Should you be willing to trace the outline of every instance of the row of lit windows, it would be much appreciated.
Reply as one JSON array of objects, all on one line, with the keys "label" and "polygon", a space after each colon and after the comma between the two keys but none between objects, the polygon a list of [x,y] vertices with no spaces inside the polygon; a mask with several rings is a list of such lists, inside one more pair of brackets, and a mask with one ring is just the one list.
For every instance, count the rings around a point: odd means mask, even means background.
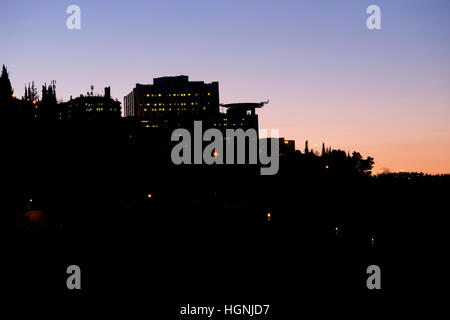
[{"label": "row of lit windows", "polygon": [[102,103],[98,103],[94,104],[90,103],[85,103],[85,106],[89,106],[89,107],[97,105],[101,106],[104,104]]},{"label": "row of lit windows", "polygon": [[[102,107],[99,107],[95,108],[86,108],[86,111],[89,112],[96,111],[100,111],[98,112],[104,111],[104,108]],[[105,110],[110,111],[118,112],[120,110],[117,108],[108,108]]]},{"label": "row of lit windows", "polygon": [[[229,120],[227,118],[223,118],[223,121],[227,122],[225,121]],[[245,121],[245,118],[242,118],[242,121]],[[235,120],[237,120],[236,118]]]},{"label": "row of lit windows", "polygon": [[[156,128],[160,126],[156,124],[149,125],[151,124],[148,124],[144,126],[147,128]],[[226,126],[224,127],[229,126],[225,123],[226,124],[219,123],[218,124],[214,124],[214,127],[219,127]],[[229,140],[229,137],[224,137],[224,140]],[[148,123],[148,121],[141,121],[144,123]],[[243,123],[240,123],[240,126],[243,126]],[[235,126],[238,124],[234,123],[233,126]],[[167,122],[166,120],[165,122]]]},{"label": "row of lit windows", "polygon": [[[185,106],[188,104],[186,103],[169,103],[166,105],[171,106]],[[154,103],[153,106],[165,106],[166,104],[161,103],[157,104],[159,103]],[[191,106],[198,105],[200,104],[197,102],[191,102],[190,104]],[[145,104],[148,106],[150,106],[150,103]]]},{"label": "row of lit windows", "polygon": [[[151,108],[150,111],[172,111],[172,108]],[[183,111],[187,110],[187,108],[176,108],[176,111]],[[144,109],[144,112],[147,112],[148,110],[149,109]],[[173,110],[175,111],[175,107]]]},{"label": "row of lit windows", "polygon": [[[155,124],[151,125],[148,123],[152,123],[148,120],[141,120],[141,123],[149,124],[145,126],[147,127],[151,126],[155,126],[153,125]],[[168,120],[164,120],[165,123],[168,123]]]},{"label": "row of lit windows", "polygon": [[[223,123],[225,124],[219,123],[218,124],[214,124],[214,126],[220,126],[218,127],[223,126],[228,126],[228,123]],[[233,122],[232,126],[236,127],[235,126],[238,124],[234,123]],[[243,123],[240,123],[240,126],[243,126]],[[231,124],[229,125],[231,126]]]},{"label": "row of lit windows", "polygon": [[[174,94],[170,94],[164,95],[164,96],[173,97],[178,97],[195,96],[200,96],[200,94],[198,93],[190,94],[192,93],[172,93]],[[146,94],[147,97],[162,97],[163,95],[160,93],[158,94]],[[206,94],[209,96],[212,94],[209,92]]]},{"label": "row of lit windows", "polygon": [[[173,108],[174,109],[170,108],[151,108],[150,111],[173,111],[171,110],[176,111],[174,110],[179,111],[185,111],[189,109],[185,108],[175,108],[177,109]],[[146,112],[150,109],[144,108],[144,112]],[[206,110],[206,107],[203,107],[203,110]]]}]

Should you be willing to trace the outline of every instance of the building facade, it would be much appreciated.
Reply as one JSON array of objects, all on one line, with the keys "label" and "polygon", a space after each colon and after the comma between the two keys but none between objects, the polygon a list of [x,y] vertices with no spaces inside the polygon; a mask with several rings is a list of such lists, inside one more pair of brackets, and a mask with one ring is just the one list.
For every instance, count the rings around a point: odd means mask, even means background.
[{"label": "building facade", "polygon": [[141,84],[137,84],[133,91],[124,97],[124,117],[135,117],[139,119],[144,119],[158,123],[162,119],[167,120],[179,118],[199,118],[213,116],[219,113],[219,89],[218,82],[206,83],[202,81],[189,81],[188,76],[177,76],[173,77],[163,77],[153,79],[153,84],[147,85]]},{"label": "building facade", "polygon": [[96,119],[119,118],[121,117],[121,103],[118,101],[111,98],[110,87],[106,87],[103,96],[90,94],[91,95],[81,95],[78,97],[61,104],[59,117],[62,119]]}]

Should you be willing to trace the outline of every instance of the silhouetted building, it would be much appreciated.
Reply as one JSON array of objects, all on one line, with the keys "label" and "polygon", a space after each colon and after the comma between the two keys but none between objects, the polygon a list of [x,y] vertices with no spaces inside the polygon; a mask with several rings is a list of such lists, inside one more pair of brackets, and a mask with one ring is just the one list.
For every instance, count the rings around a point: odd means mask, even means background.
[{"label": "silhouetted building", "polygon": [[244,130],[252,128],[258,132],[258,116],[256,113],[255,109],[263,107],[269,101],[258,103],[241,103],[225,104],[221,104],[221,106],[227,109],[225,114],[220,112],[220,116],[214,121],[213,126],[222,129],[228,129],[241,128]]},{"label": "silhouetted building", "polygon": [[[136,84],[135,88],[124,99],[124,117],[135,118],[134,122],[141,128],[155,128],[172,130],[178,128],[191,128],[195,120],[202,120],[204,129],[215,128],[223,130],[240,128],[244,130],[252,128],[258,132],[258,117],[254,109],[259,108],[269,102],[255,103],[249,103],[219,104],[219,82],[206,83],[202,81],[189,81],[188,76],[177,76],[173,77],[167,77],[155,78],[152,85]],[[225,113],[220,113],[220,105],[226,109]]]},{"label": "silhouetted building", "polygon": [[163,77],[153,79],[153,84],[146,85],[142,84],[137,84],[133,91],[124,97],[124,117],[136,117],[140,119],[146,119],[153,123],[153,126],[160,124],[161,118],[166,120],[183,117],[202,117],[215,115],[219,113],[219,89],[218,82],[206,83],[202,81],[189,81],[188,76],[177,76],[173,77]]},{"label": "silhouetted building", "polygon": [[121,109],[120,102],[111,98],[110,91],[110,87],[106,87],[105,90],[104,96],[95,95],[91,94],[85,95],[72,99],[60,105],[60,113],[59,115],[60,119],[96,119],[117,118],[121,118]]}]

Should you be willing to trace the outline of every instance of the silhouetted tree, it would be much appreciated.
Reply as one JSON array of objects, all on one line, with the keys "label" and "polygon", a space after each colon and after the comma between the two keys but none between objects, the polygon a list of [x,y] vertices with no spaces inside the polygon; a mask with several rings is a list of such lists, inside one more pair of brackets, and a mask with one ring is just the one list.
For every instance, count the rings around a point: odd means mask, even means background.
[{"label": "silhouetted tree", "polygon": [[3,64],[2,71],[0,78],[0,103],[4,103],[6,104],[12,100],[14,91],[13,91],[9,77],[9,75],[5,66]]},{"label": "silhouetted tree", "polygon": [[58,109],[56,95],[56,83],[54,79],[48,87],[46,83],[42,86],[42,99],[39,105],[40,113],[39,118],[43,120],[58,120]]},{"label": "silhouetted tree", "polygon": [[353,152],[351,159],[352,159],[352,163],[357,172],[364,175],[370,175],[374,164],[374,160],[372,157],[368,157],[364,160],[359,152]]},{"label": "silhouetted tree", "polygon": [[39,96],[36,88],[34,84],[34,81],[32,81],[31,87],[29,82],[28,87],[28,89],[25,85],[25,95],[23,98],[24,100],[29,101],[37,101],[39,98]]},{"label": "silhouetted tree", "polygon": [[42,104],[55,104],[57,103],[56,94],[56,87],[55,83],[54,79],[48,87],[47,86],[46,82],[42,87]]}]

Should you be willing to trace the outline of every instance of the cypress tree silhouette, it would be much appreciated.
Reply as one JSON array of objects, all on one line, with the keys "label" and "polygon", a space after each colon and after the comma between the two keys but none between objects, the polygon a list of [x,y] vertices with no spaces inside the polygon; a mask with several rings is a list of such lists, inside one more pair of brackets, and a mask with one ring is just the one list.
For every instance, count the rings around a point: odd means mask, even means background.
[{"label": "cypress tree silhouette", "polygon": [[46,82],[42,87],[42,103],[45,104],[55,104],[57,103],[56,96],[56,91],[55,93],[56,87],[55,82],[54,80],[51,81],[51,85],[47,86]]},{"label": "cypress tree silhouette", "polygon": [[42,86],[42,99],[40,103],[40,116],[39,114],[40,119],[51,120],[56,120],[58,112],[57,108],[56,89],[56,81],[54,79],[48,87],[46,83]]},{"label": "cypress tree silhouette", "polygon": [[0,100],[1,104],[10,102],[13,98],[13,94],[14,92],[12,88],[11,84],[7,70],[7,68],[3,64],[2,71],[0,78]]},{"label": "cypress tree silhouette", "polygon": [[39,96],[36,88],[34,84],[34,82],[33,80],[30,87],[30,83],[28,83],[28,89],[25,85],[25,95],[24,100],[29,101],[38,100],[39,98]]}]

